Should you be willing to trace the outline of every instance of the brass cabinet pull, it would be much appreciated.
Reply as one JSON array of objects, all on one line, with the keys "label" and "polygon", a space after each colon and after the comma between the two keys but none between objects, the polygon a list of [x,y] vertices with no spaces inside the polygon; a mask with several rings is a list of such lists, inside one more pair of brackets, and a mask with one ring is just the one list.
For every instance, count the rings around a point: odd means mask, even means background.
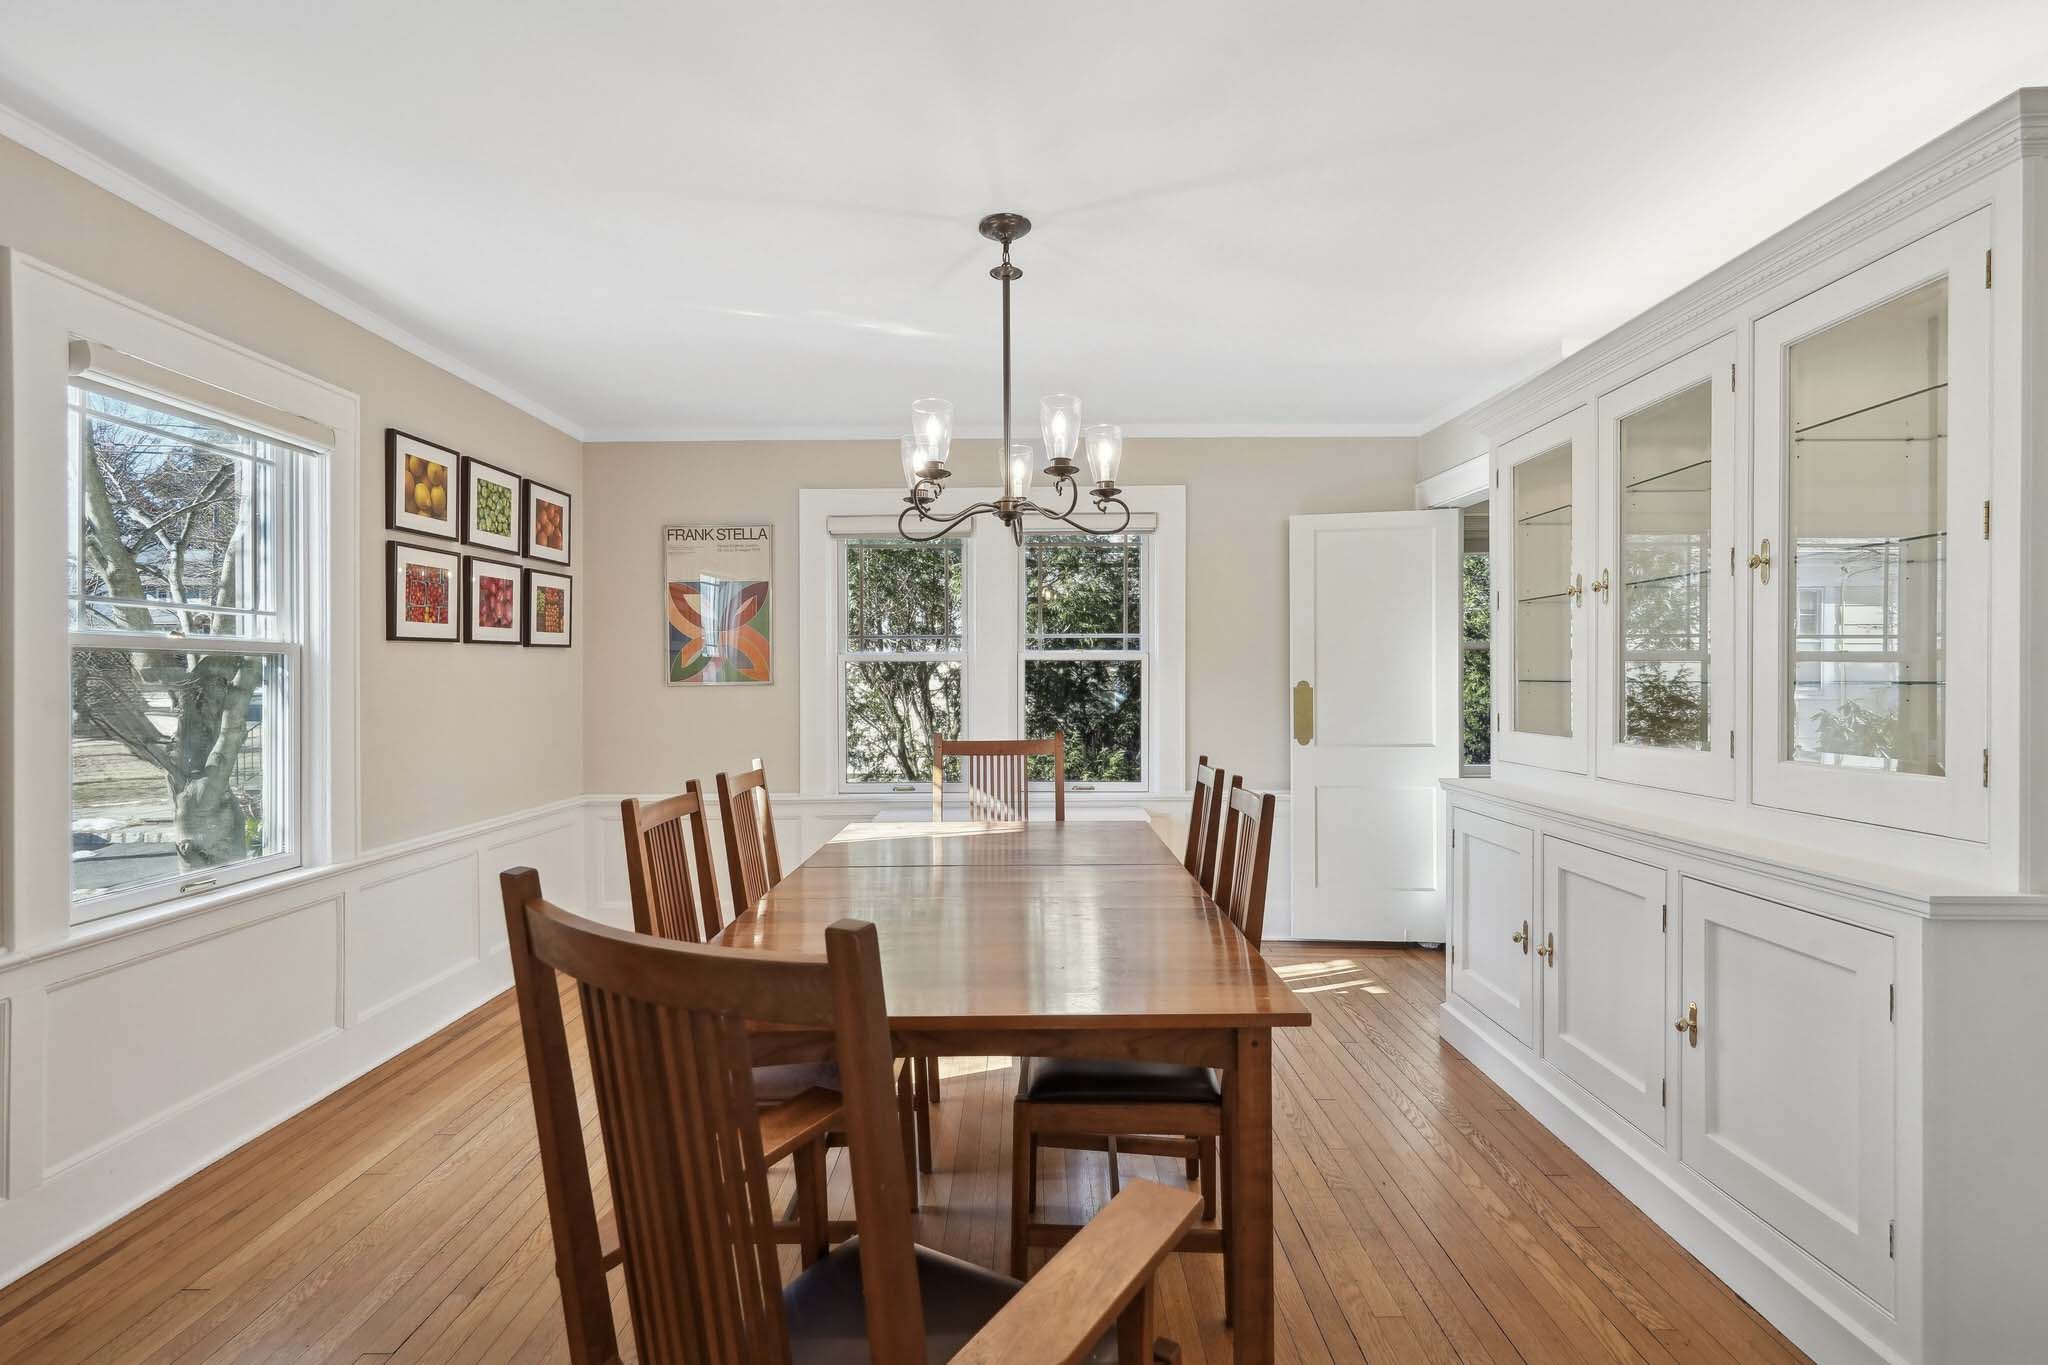
[{"label": "brass cabinet pull", "polygon": [[1296,743],[1304,746],[1312,742],[1314,735],[1313,690],[1310,683],[1304,680],[1297,682],[1293,690],[1293,732]]},{"label": "brass cabinet pull", "polygon": [[1573,582],[1565,591],[1565,595],[1572,600],[1574,606],[1580,605],[1585,591],[1583,574],[1575,574]]},{"label": "brass cabinet pull", "polygon": [[1698,1044],[1698,1020],[1699,1008],[1696,1001],[1688,1004],[1685,1016],[1676,1021],[1675,1026],[1676,1031],[1687,1035],[1689,1046],[1696,1048]]},{"label": "brass cabinet pull", "polygon": [[1527,921],[1523,921],[1520,929],[1512,936],[1511,941],[1521,945],[1525,956],[1529,951],[1529,926]]},{"label": "brass cabinet pull", "polygon": [[1759,552],[1752,554],[1748,560],[1748,568],[1761,571],[1761,582],[1767,586],[1770,581],[1770,569],[1772,562],[1770,538],[1764,538],[1761,543]]},{"label": "brass cabinet pull", "polygon": [[1609,571],[1603,567],[1600,577],[1588,586],[1593,590],[1599,591],[1604,605],[1608,601],[1611,588],[1611,583]]},{"label": "brass cabinet pull", "polygon": [[1555,949],[1554,938],[1554,933],[1547,932],[1544,945],[1536,949],[1537,954],[1545,959],[1547,965],[1554,966]]}]

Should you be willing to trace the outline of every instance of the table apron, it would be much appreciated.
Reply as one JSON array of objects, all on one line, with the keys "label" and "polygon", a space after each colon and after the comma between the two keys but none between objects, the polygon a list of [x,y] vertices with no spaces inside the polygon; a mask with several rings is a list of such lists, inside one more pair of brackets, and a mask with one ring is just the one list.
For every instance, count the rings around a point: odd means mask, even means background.
[{"label": "table apron", "polygon": [[[1083,1059],[1156,1061],[1230,1069],[1235,1065],[1235,1035],[1250,1031],[1234,1026],[1146,1029],[1043,1026],[1032,1028],[891,1029],[897,1055],[966,1056],[1033,1056]],[[750,1042],[756,1064],[822,1060],[831,1057],[830,1035],[779,1031],[754,1033]]]}]

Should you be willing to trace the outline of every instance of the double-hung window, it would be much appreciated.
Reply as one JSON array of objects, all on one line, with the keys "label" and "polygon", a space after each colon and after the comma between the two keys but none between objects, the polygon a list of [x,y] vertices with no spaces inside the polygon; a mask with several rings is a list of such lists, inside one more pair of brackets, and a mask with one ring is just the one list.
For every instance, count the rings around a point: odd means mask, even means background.
[{"label": "double-hung window", "polygon": [[298,711],[306,617],[301,525],[313,451],[203,410],[86,375],[74,376],[67,394],[70,498],[71,874],[73,919],[90,919],[298,865],[300,857],[302,731]]},{"label": "double-hung window", "polygon": [[[1148,604],[1149,536],[1129,532],[1121,535],[1031,534],[1024,538],[1021,662],[1022,734],[1029,737],[1064,733],[1067,782],[1099,787],[1143,787],[1148,733],[1147,697],[1150,615]],[[1036,758],[1032,778],[1050,780],[1049,759]]]},{"label": "double-hung window", "polygon": [[968,652],[968,561],[963,537],[915,543],[895,537],[836,537],[840,591],[838,678],[842,786],[918,790],[929,784],[934,736],[958,737],[961,733]]}]

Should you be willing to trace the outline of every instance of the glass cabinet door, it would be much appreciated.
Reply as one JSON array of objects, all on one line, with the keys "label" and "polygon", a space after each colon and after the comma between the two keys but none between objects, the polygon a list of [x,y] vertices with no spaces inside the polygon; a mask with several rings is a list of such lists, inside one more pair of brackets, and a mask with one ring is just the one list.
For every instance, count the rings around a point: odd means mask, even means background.
[{"label": "glass cabinet door", "polygon": [[1585,772],[1589,623],[1585,600],[1590,521],[1585,514],[1590,475],[1589,409],[1580,409],[1501,447],[1495,459],[1501,475],[1501,516],[1496,517],[1495,563],[1501,601],[1495,620],[1502,626],[1495,691],[1501,697],[1498,754],[1501,760]]},{"label": "glass cabinet door", "polygon": [[1602,776],[1725,797],[1733,795],[1731,679],[1732,594],[1727,573],[1732,536],[1733,336],[1700,348],[1604,395],[1599,402],[1600,478],[1599,571],[1591,583],[1599,643],[1596,771]]},{"label": "glass cabinet door", "polygon": [[[1771,657],[1756,679],[1759,730],[1756,778],[1758,802],[1973,837],[1983,835],[1984,606],[1990,590],[1979,508],[1988,490],[1988,304],[1982,265],[1988,226],[1980,215],[1936,233],[1758,323],[1759,394],[1758,535],[1750,570]],[[1767,356],[1772,402],[1764,406]]]}]

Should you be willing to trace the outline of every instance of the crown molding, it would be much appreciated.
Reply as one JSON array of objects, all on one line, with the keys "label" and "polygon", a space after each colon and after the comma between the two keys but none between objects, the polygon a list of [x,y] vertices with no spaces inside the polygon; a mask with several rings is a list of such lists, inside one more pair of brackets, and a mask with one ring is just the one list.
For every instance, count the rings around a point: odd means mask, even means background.
[{"label": "crown molding", "polygon": [[[586,444],[663,444],[801,442],[811,443],[854,442],[896,442],[905,433],[899,428],[819,427],[739,428],[653,426],[595,430],[584,437]],[[1143,423],[1122,425],[1126,439],[1416,439],[1427,429],[1422,423],[1378,424],[1204,424]],[[955,431],[954,440],[1001,440],[1001,429],[977,427]]]},{"label": "crown molding", "polygon": [[1911,153],[1717,269],[1537,375],[1471,407],[1454,419],[1474,425],[1494,443],[1522,433],[1559,404],[1799,275],[1814,264],[1888,228],[1942,196],[1964,189],[2029,156],[2048,156],[2048,87],[2023,88]]},{"label": "crown molding", "polygon": [[60,119],[47,114],[35,118],[20,108],[32,102],[17,90],[0,82],[0,136],[10,140],[393,345],[499,399],[578,441],[587,439],[583,425],[492,376],[439,345],[428,341],[351,295],[344,285],[322,279],[314,266],[295,262],[286,248],[262,243],[259,230],[233,221],[233,215],[219,206],[195,207],[196,191],[107,143],[98,151],[84,144],[92,138],[82,130],[60,130]]}]

